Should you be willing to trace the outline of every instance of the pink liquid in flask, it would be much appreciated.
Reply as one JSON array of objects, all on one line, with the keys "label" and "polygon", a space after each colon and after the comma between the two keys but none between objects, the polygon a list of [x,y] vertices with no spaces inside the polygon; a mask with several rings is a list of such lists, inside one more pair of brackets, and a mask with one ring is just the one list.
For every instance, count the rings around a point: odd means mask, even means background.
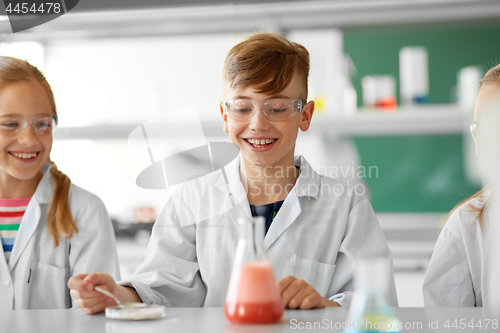
[{"label": "pink liquid in flask", "polygon": [[272,323],[277,321],[282,317],[283,311],[283,307],[280,295],[276,285],[271,265],[268,261],[259,261],[255,262],[247,262],[243,263],[240,269],[239,276],[232,276],[238,279],[238,286],[232,286],[234,291],[233,295],[229,294],[225,305],[225,314],[227,319],[233,323],[244,324]]}]

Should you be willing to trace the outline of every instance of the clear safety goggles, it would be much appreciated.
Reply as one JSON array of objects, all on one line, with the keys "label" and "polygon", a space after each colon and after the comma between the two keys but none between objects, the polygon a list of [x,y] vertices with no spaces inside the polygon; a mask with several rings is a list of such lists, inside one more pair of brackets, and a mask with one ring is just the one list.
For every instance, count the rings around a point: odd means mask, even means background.
[{"label": "clear safety goggles", "polygon": [[43,114],[30,117],[20,115],[12,114],[13,115],[0,116],[0,133],[4,135],[11,136],[15,136],[21,134],[30,124],[35,132],[38,136],[45,135],[52,133],[58,122],[58,116],[54,114]]},{"label": "clear safety goggles", "polygon": [[[298,113],[302,111],[307,102],[306,100],[281,98],[273,98],[265,101],[260,108],[268,120],[273,122],[284,121],[294,116]],[[253,117],[255,113],[259,108],[259,102],[249,99],[232,99],[223,101],[221,103],[224,113],[234,120],[243,122],[250,121]]]},{"label": "clear safety goggles", "polygon": [[470,125],[470,131],[473,138],[476,143],[477,141],[477,123],[476,125],[475,123]]}]

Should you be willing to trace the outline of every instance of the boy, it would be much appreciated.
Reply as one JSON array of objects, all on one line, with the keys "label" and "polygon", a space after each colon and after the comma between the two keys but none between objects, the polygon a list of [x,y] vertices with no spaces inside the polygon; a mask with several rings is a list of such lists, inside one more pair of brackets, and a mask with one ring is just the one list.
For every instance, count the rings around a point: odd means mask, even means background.
[{"label": "boy", "polygon": [[[309,69],[309,54],[305,48],[276,34],[255,34],[232,48],[225,61],[223,87],[225,101],[220,104],[224,130],[241,150],[238,158],[219,171],[189,182],[180,187],[168,202],[155,224],[145,260],[131,280],[117,284],[106,274],[83,274],[72,277],[68,284],[77,305],[86,313],[97,313],[114,304],[113,300],[93,290],[96,285],[104,286],[121,300],[164,304],[172,306],[223,306],[238,238],[238,234],[234,222],[238,216],[260,215],[266,217],[266,234],[264,245],[271,261],[285,307],[305,309],[332,306],[348,306],[353,290],[352,280],[356,257],[367,255],[390,256],[390,251],[367,198],[355,194],[345,181],[317,175],[303,157],[293,157],[298,130],[308,131],[314,110],[314,101],[307,102],[307,81]],[[394,282],[389,280],[391,304],[397,305]]]}]

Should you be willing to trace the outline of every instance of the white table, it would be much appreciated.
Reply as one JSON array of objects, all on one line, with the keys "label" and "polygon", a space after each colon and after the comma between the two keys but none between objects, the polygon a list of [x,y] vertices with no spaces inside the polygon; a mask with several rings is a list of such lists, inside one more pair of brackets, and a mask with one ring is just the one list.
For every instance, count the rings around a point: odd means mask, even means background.
[{"label": "white table", "polygon": [[[269,325],[233,325],[226,321],[222,308],[173,308],[167,310],[167,316],[162,319],[135,322],[111,320],[105,318],[104,314],[92,315],[85,315],[79,309],[69,310],[0,310],[0,332],[17,333],[33,333],[37,332],[64,333],[78,332],[91,333],[152,333],[157,332],[168,333],[201,332],[205,333],[218,332],[244,333],[255,332],[273,333],[296,332],[343,332],[339,325],[347,319],[347,309],[339,308],[333,308],[314,310],[288,310],[280,323]],[[402,332],[438,332],[442,333],[453,332],[471,333],[476,332],[500,332],[500,328],[493,325],[493,321],[489,321],[489,327],[485,330],[485,325],[490,318],[487,310],[480,308],[402,308],[393,310],[400,321],[409,327]],[[459,328],[461,320],[466,326],[463,330]],[[429,323],[437,324],[434,329],[429,327]],[[458,328],[451,327],[456,319]],[[468,327],[472,319],[475,328]],[[482,329],[476,326],[480,321],[483,325]],[[450,329],[445,327],[447,319]],[[500,325],[497,318],[496,324]]]}]

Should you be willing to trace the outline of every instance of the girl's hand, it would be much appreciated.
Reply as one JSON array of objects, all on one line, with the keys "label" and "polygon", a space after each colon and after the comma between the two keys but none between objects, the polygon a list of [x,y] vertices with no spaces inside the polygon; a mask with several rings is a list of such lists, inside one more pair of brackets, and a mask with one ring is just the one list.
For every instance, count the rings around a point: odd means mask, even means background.
[{"label": "girl's hand", "polygon": [[103,273],[93,273],[91,274],[79,274],[70,278],[68,282],[68,287],[70,290],[70,294],[75,298],[75,303],[84,313],[89,314],[99,313],[104,311],[106,307],[113,306],[117,303],[111,298],[93,289],[96,285],[107,290],[116,296],[122,302],[142,302],[135,289],[119,286],[109,274]]},{"label": "girl's hand", "polygon": [[303,309],[308,309],[330,307],[339,307],[339,304],[321,296],[315,289],[303,280],[299,280],[292,276],[288,276],[277,283],[279,289],[282,297],[283,303],[286,308],[294,309],[298,308]]}]

